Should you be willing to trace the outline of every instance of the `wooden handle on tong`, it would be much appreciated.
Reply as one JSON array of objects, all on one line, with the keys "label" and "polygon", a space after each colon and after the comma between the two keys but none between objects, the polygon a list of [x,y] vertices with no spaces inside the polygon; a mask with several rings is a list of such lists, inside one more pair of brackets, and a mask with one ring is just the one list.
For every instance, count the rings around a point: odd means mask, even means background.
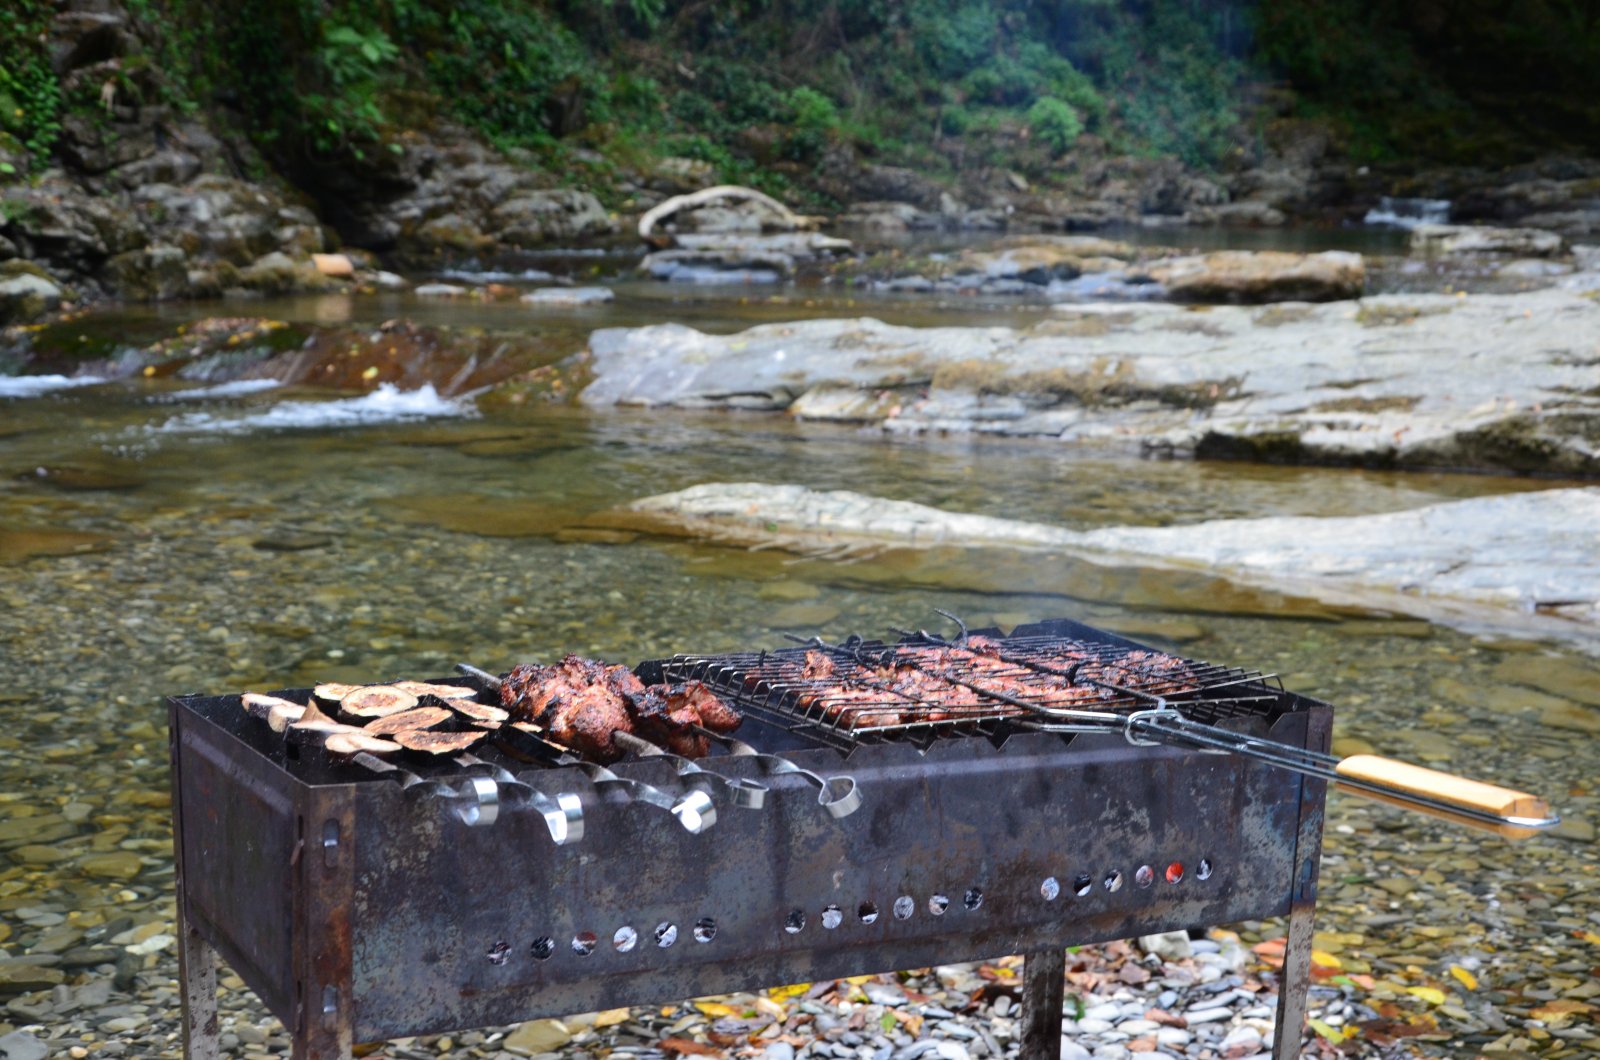
[{"label": "wooden handle on tong", "polygon": [[[1337,788],[1348,793],[1418,811],[1511,839],[1529,838],[1554,820],[1549,805],[1537,796],[1374,755],[1354,755],[1339,762],[1335,770],[1341,778],[1395,789],[1395,793],[1385,794],[1352,784],[1336,781]],[[1436,802],[1496,816],[1527,819],[1531,826],[1508,823],[1493,823],[1453,813]],[[1403,793],[1408,793],[1430,802],[1411,801]]]}]

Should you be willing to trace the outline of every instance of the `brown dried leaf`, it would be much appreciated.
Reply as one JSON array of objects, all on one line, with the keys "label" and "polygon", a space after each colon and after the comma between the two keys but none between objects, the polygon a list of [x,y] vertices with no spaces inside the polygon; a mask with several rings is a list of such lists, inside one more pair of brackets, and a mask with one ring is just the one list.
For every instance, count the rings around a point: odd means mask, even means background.
[{"label": "brown dried leaf", "polygon": [[365,726],[363,730],[372,735],[388,735],[411,730],[423,730],[430,729],[453,717],[452,711],[439,707],[418,707],[376,719]]},{"label": "brown dried leaf", "polygon": [[666,1038],[659,1041],[656,1046],[663,1051],[683,1055],[714,1056],[719,1057],[723,1055],[722,1050],[714,1046],[693,1041],[689,1039],[677,1038]]}]

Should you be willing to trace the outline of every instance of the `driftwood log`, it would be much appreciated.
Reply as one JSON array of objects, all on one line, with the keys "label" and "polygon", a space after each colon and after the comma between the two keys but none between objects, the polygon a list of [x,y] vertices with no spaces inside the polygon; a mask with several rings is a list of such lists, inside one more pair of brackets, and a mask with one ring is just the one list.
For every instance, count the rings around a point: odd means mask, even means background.
[{"label": "driftwood log", "polygon": [[779,201],[755,189],[734,185],[719,185],[667,199],[643,214],[638,222],[638,232],[641,239],[654,242],[652,234],[656,225],[662,220],[679,212],[719,201],[756,201],[769,208],[786,224],[796,229],[815,227],[818,219],[795,213]]}]

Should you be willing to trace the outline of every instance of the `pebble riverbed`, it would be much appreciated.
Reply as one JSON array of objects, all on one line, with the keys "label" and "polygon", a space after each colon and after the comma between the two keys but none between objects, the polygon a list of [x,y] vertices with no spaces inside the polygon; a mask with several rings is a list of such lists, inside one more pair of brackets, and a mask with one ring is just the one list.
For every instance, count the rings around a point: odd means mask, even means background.
[{"label": "pebble riverbed", "polygon": [[[1235,596],[1208,607],[1139,571],[1099,575],[1093,599],[941,587],[937,569],[873,578],[844,565],[686,544],[549,536],[552,518],[721,474],[732,452],[758,478],[822,453],[834,458],[812,483],[960,496],[963,477],[981,476],[986,501],[1049,518],[1033,482],[1050,473],[1076,526],[1096,518],[1065,466],[1041,461],[1036,448],[973,445],[927,454],[852,440],[847,433],[674,428],[652,420],[625,431],[542,419],[173,439],[152,430],[171,410],[135,395],[77,395],[44,414],[12,403],[0,447],[0,663],[0,751],[7,763],[0,792],[0,1058],[179,1055],[164,695],[444,674],[460,659],[494,669],[575,649],[630,662],[675,651],[779,643],[779,630],[879,633],[891,625],[932,625],[934,605],[1004,624],[1065,613],[1201,657],[1256,666],[1339,706],[1336,749],[1379,751],[1545,794],[1567,820],[1556,835],[1514,845],[1350,798],[1331,799],[1319,905],[1312,1055],[1600,1056],[1600,862],[1594,840],[1600,674],[1593,661],[1556,646],[1453,632],[1413,621]],[[993,962],[527,1024],[386,1044],[382,1056],[650,1060],[670,1054],[873,1060],[977,1060],[1016,1053],[1018,966],[997,953]],[[1092,947],[1072,957],[1064,1055],[1254,1057],[1270,1046],[1275,994],[1271,960],[1282,923],[1228,925],[1186,945]],[[1252,515],[1277,506],[1316,512],[1357,494],[1393,500],[1480,488],[1465,482],[1302,471],[1268,482],[1250,472],[1132,463],[1080,469],[1086,491],[1116,480],[1141,497],[1169,497],[1165,518],[1195,518],[1208,503]],[[288,1039],[247,988],[223,969],[223,1031],[232,1057],[284,1056]],[[495,518],[480,519],[462,491],[496,499]]]}]

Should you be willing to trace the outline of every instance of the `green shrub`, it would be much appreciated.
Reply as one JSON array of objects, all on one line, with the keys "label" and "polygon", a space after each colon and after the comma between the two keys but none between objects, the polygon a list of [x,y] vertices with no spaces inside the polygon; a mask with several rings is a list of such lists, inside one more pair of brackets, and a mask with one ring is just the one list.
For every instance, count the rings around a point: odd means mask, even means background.
[{"label": "green shrub", "polygon": [[1053,156],[1061,155],[1071,148],[1083,131],[1082,121],[1077,111],[1070,105],[1054,97],[1047,96],[1039,98],[1028,111],[1025,118],[1035,140],[1045,146]]}]

